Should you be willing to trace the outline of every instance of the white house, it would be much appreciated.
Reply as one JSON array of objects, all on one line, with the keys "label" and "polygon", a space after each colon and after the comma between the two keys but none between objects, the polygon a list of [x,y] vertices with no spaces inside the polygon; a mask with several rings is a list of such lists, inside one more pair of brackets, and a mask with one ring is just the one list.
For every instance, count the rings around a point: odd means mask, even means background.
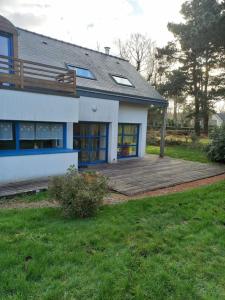
[{"label": "white house", "polygon": [[217,113],[212,115],[209,121],[209,125],[214,126],[216,126],[221,127],[225,122],[225,113],[223,112],[219,113]]},{"label": "white house", "polygon": [[111,55],[107,52],[103,53],[58,40],[15,27],[6,19],[0,16],[0,183],[54,175],[64,173],[70,165],[83,166],[99,163],[116,163],[118,159],[141,157],[145,154],[147,114],[149,105],[158,105],[165,108],[168,102],[145,81],[128,61]]}]

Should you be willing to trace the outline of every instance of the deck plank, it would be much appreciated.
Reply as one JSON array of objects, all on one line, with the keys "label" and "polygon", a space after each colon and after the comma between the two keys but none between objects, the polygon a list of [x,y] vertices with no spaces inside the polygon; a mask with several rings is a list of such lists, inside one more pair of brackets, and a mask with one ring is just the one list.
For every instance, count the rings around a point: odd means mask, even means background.
[{"label": "deck plank", "polygon": [[[109,178],[110,187],[114,190],[122,194],[130,196],[145,192],[152,191],[157,189],[170,187],[175,185],[215,176],[225,173],[225,165],[217,164],[208,164],[188,161],[166,157],[162,159],[155,155],[146,155],[143,159],[120,160],[115,164],[104,164],[92,166],[84,170],[96,170]],[[0,184],[0,197],[10,196],[22,193],[46,189],[48,186],[48,178],[40,178],[42,179],[17,182],[8,184]]]},{"label": "deck plank", "polygon": [[100,165],[91,167],[90,169],[98,171],[109,178],[110,185],[112,189],[120,193],[130,196],[143,192],[151,191],[197,180],[215,176],[225,173],[225,165],[215,164],[208,164],[188,161],[166,157],[162,159],[154,155],[146,155],[143,159],[139,159],[119,161],[117,164]]}]

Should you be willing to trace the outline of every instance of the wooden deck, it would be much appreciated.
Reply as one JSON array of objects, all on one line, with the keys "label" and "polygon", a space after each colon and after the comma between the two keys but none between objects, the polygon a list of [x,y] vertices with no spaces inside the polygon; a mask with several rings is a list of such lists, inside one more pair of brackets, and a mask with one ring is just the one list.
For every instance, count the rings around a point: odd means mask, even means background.
[{"label": "wooden deck", "polygon": [[[163,158],[153,155],[146,155],[146,157],[142,159],[121,160],[116,164],[110,164],[98,165],[90,167],[84,170],[96,170],[108,177],[109,179],[111,189],[125,195],[131,196],[137,194],[177,185],[178,184],[185,183],[218,175],[225,173],[225,165],[213,164],[206,164],[181,160],[179,159],[174,159],[167,157]],[[26,181],[0,185],[0,197],[11,196],[18,194],[46,189],[48,185],[48,178],[43,178],[38,180]]]},{"label": "wooden deck", "polygon": [[110,164],[100,165],[93,167],[87,169],[92,170],[97,170],[109,178],[111,188],[118,192],[129,196],[168,187],[174,186],[178,184],[189,182],[214,176],[225,173],[225,165],[201,163],[169,158],[170,157],[160,158],[155,155],[146,155],[144,159],[122,160],[115,164]]}]

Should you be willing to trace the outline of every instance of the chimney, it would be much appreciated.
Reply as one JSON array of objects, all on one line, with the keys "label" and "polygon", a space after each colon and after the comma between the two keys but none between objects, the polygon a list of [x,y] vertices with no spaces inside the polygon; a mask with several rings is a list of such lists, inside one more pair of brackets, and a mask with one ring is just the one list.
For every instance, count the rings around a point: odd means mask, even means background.
[{"label": "chimney", "polygon": [[105,51],[105,54],[109,55],[110,51],[110,47],[104,47]]}]

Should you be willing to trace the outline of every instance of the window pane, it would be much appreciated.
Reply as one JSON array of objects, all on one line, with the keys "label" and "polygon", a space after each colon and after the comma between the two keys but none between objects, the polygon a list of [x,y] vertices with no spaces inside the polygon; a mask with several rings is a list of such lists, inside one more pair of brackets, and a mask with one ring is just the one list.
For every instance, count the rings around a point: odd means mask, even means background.
[{"label": "window pane", "polygon": [[89,135],[89,125],[85,124],[80,124],[80,136],[85,136]]},{"label": "window pane", "polygon": [[9,140],[13,140],[13,131],[12,122],[0,122],[0,140],[3,141]]},{"label": "window pane", "polygon": [[88,162],[89,160],[89,152],[87,151],[82,151],[78,153],[79,161],[82,162]]},{"label": "window pane", "polygon": [[0,124],[0,151],[3,150],[14,150],[16,149],[15,132],[15,125],[11,122],[6,121],[1,121]]},{"label": "window pane", "polygon": [[120,136],[122,135],[118,136],[118,145],[121,145],[122,143],[122,136]]},{"label": "window pane", "polygon": [[75,149],[79,150],[81,147],[81,143],[79,138],[74,138],[73,141],[73,149]]},{"label": "window pane", "polygon": [[59,139],[62,139],[63,137],[63,125],[61,124],[57,124],[39,123],[41,124],[36,124],[36,139],[41,140]]},{"label": "window pane", "polygon": [[90,148],[94,150],[94,149],[105,148],[106,148],[106,138],[102,137],[100,138],[94,138],[90,139]]},{"label": "window pane", "polygon": [[122,125],[120,123],[118,126],[118,134],[121,135],[122,135]]},{"label": "window pane", "polygon": [[91,151],[90,154],[90,162],[93,162],[97,160],[100,160],[99,151]]},{"label": "window pane", "polygon": [[51,138],[54,139],[63,139],[63,124],[52,124],[51,133]]},{"label": "window pane", "polygon": [[49,123],[37,123],[25,122],[21,122],[20,125],[20,148],[23,149],[34,149],[57,148],[62,148],[63,146],[63,124]]},{"label": "window pane", "polygon": [[117,83],[122,85],[133,86],[132,84],[127,78],[118,76],[112,75],[113,78],[116,82]]},{"label": "window pane", "polygon": [[34,140],[35,138],[35,124],[33,123],[20,123],[20,140]]},{"label": "window pane", "polygon": [[89,140],[90,139],[82,138],[80,140],[79,146],[80,144],[80,149],[88,149],[89,147]]},{"label": "window pane", "polygon": [[94,77],[92,73],[88,69],[76,68],[76,75],[82,77],[89,78],[93,79]]},{"label": "window pane", "polygon": [[137,133],[137,125],[133,125],[132,124],[128,125],[124,125],[124,132],[125,136],[127,134],[132,135],[136,135]]},{"label": "window pane", "polygon": [[74,124],[73,126],[73,130],[74,136],[80,136],[80,124]]},{"label": "window pane", "polygon": [[92,136],[99,136],[100,134],[100,125],[98,124],[90,124],[90,130],[89,134]]},{"label": "window pane", "polygon": [[100,135],[102,136],[106,136],[107,134],[106,129],[107,131],[107,128],[105,124],[100,124]]},{"label": "window pane", "polygon": [[20,143],[20,148],[23,149],[38,149],[55,148],[62,148],[63,146],[63,140],[28,140],[21,140]]},{"label": "window pane", "polygon": [[9,37],[1,36],[0,34],[0,55],[10,56],[9,55]]},{"label": "window pane", "polygon": [[67,64],[67,66],[69,70],[73,70],[76,71],[76,76],[81,77],[87,78],[89,79],[93,79],[95,78],[92,72],[88,69],[74,66],[74,65]]},{"label": "window pane", "polygon": [[124,136],[124,138],[123,143],[126,144],[136,144],[137,142],[137,136],[136,135],[134,136]]},{"label": "window pane", "polygon": [[126,145],[128,146],[118,147],[117,152],[118,157],[123,157],[136,156],[136,148],[137,150],[136,146],[132,146]]},{"label": "window pane", "polygon": [[106,154],[106,150],[100,150],[99,153],[99,160],[105,161],[107,159]]}]

